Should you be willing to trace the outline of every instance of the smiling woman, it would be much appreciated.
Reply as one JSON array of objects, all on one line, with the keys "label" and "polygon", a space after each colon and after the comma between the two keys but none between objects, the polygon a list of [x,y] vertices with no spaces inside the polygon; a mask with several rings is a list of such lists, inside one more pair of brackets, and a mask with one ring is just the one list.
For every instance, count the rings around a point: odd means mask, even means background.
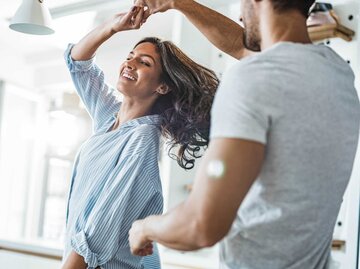
[{"label": "smiling woman", "polygon": [[[145,71],[147,66],[153,73],[146,86],[147,89],[151,88],[151,83],[161,83],[161,92],[151,109],[150,114],[158,114],[162,115],[162,134],[171,141],[169,154],[175,158],[180,166],[186,169],[191,169],[194,165],[195,158],[200,157],[200,148],[206,146],[208,143],[210,116],[210,110],[213,99],[218,83],[218,79],[211,70],[197,64],[188,57],[177,47],[171,41],[163,41],[154,37],[148,37],[138,42],[134,49],[130,54],[123,66],[120,73],[128,77],[137,62]],[[179,150],[177,155],[171,154],[170,151],[176,146],[180,146]],[[139,51],[139,56],[136,57],[135,51]],[[132,78],[138,80],[137,75]],[[149,54],[143,53],[147,50]],[[118,86],[118,90],[123,91]]]},{"label": "smiling woman", "polygon": [[[218,83],[216,75],[210,70],[194,62],[172,43],[155,38],[146,38],[137,43],[120,68],[116,90],[107,85],[103,73],[95,63],[94,56],[98,48],[115,33],[140,27],[144,10],[140,7],[134,7],[131,11],[117,15],[111,20],[93,30],[76,45],[70,45],[65,53],[65,57],[73,82],[93,121],[93,134],[82,146],[75,161],[68,202],[66,243],[63,268],[123,268],[160,268],[160,264],[157,249],[149,245],[152,255],[143,259],[131,255],[128,240],[128,231],[135,220],[154,214],[161,214],[163,207],[162,190],[158,166],[159,152],[159,141],[161,134],[170,139],[169,154],[177,159],[180,166],[186,169],[192,168],[201,148],[207,146],[209,138],[210,109]],[[124,102],[119,102],[115,97],[116,91],[122,92]],[[179,150],[175,156],[170,153],[174,146],[179,146]]]},{"label": "smiling woman", "polygon": [[[134,98],[147,99],[152,97],[157,99],[157,95],[153,95],[154,90],[161,82],[160,78],[162,71],[160,60],[160,55],[158,54],[154,45],[150,43],[143,43],[134,48],[129,54],[125,62],[121,65],[119,78],[117,88],[123,95],[129,98],[133,97]],[[164,89],[165,85],[162,86]]]}]

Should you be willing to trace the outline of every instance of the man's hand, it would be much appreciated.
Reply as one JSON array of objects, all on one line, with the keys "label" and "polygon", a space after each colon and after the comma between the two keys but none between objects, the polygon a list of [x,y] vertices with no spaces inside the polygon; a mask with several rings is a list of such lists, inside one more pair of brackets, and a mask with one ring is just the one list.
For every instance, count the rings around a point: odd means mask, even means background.
[{"label": "man's hand", "polygon": [[143,220],[138,220],[133,223],[131,228],[129,232],[129,240],[131,252],[133,255],[144,256],[151,255],[153,252],[153,246],[152,241],[148,240],[144,235],[143,228]]}]

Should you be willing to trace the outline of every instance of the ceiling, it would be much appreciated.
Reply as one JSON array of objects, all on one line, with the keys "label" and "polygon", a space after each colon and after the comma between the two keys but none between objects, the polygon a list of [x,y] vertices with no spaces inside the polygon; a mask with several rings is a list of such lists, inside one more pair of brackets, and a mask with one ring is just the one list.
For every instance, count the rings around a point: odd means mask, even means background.
[{"label": "ceiling", "polygon": [[[8,28],[9,21],[23,1],[21,0],[11,0],[13,1],[0,0],[0,36],[2,37],[0,43],[0,49],[5,50],[17,51],[17,54],[21,54],[26,55],[43,51],[50,50],[54,48],[63,48],[66,41],[74,41],[74,38],[82,35],[88,31],[93,25],[93,21],[98,12],[102,12],[106,9],[115,9],[115,3],[121,9],[126,8],[131,5],[132,0],[89,0],[85,1],[73,0],[45,0],[45,3],[49,8],[53,18],[53,27],[55,30],[55,34],[47,36],[41,36],[29,35],[13,31]],[[92,12],[83,13],[85,11],[92,11]],[[118,4],[120,1],[121,5]]]},{"label": "ceiling", "polygon": [[[92,10],[97,9],[109,8],[109,7],[113,8],[119,7],[119,8],[128,6],[129,8],[132,4],[133,0],[74,0],[45,0],[45,4],[49,7],[53,16],[54,17],[66,15],[66,14],[76,12],[92,9]],[[10,1],[6,0],[0,0],[0,19],[11,18],[15,12],[22,2],[22,0],[14,0]],[[238,0],[202,0],[200,2],[208,6],[215,7],[221,6],[240,1]]]},{"label": "ceiling", "polygon": [[[21,4],[23,0],[14,0],[10,1],[4,0],[0,0],[0,15],[1,19],[7,18],[11,18],[17,9]],[[76,3],[81,1],[77,0],[45,0],[45,3],[50,9],[58,7]]]},{"label": "ceiling", "polygon": [[[118,0],[78,0],[76,1],[69,1],[60,5],[54,3],[54,5],[50,6],[52,13],[53,17],[62,16],[68,14],[72,14],[76,12],[87,10],[102,9],[111,9],[113,10],[117,8],[120,9],[127,7],[129,7],[133,4],[134,0],[122,0],[121,2]],[[205,5],[210,7],[215,8],[222,6],[231,4],[240,1],[238,0],[201,0],[197,1]],[[57,2],[59,1],[54,1]]]}]

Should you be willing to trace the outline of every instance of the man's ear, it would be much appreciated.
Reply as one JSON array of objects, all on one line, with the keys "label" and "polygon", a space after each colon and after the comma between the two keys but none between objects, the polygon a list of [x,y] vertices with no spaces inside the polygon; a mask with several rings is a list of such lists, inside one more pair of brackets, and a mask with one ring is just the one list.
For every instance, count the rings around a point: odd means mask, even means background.
[{"label": "man's ear", "polygon": [[156,90],[157,93],[161,95],[164,95],[168,93],[169,91],[170,93],[170,88],[165,83],[161,83],[159,87]]}]

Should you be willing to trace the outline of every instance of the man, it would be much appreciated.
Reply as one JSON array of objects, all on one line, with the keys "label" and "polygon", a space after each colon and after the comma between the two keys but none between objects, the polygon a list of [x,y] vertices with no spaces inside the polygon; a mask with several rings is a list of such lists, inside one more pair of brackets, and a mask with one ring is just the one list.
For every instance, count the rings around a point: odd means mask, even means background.
[{"label": "man", "polygon": [[[262,53],[245,58],[232,67],[225,75],[214,102],[212,113],[211,142],[196,176],[193,189],[188,199],[163,216],[152,216],[134,223],[130,233],[130,245],[134,254],[145,255],[151,253],[151,242],[156,241],[168,247],[183,250],[193,250],[214,245],[220,241],[221,268],[232,269],[282,269],[327,268],[329,259],[333,230],[344,192],[351,174],[359,134],[360,106],[354,84],[354,75],[347,63],[328,47],[312,45],[307,32],[306,21],[308,10],[314,1],[310,0],[241,0],[242,20],[245,26],[244,31],[236,30],[243,39],[245,46],[239,45],[239,51],[230,45],[232,55],[241,55],[245,48]],[[204,9],[189,0],[145,0],[144,4],[149,7],[149,14],[173,8],[183,11],[185,5],[188,10]],[[210,41],[217,45],[226,43],[220,34]],[[239,40],[229,36],[230,44],[238,44]],[[197,22],[202,28],[204,34],[205,23]]]}]

